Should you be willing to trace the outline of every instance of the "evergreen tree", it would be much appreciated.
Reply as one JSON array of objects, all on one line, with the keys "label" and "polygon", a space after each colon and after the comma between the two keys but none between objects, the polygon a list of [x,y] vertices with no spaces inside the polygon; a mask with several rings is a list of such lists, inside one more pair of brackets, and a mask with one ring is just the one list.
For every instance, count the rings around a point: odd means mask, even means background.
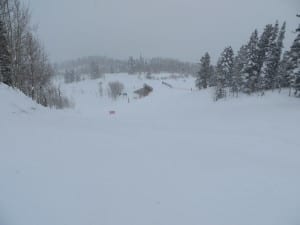
[{"label": "evergreen tree", "polygon": [[[278,23],[276,23],[272,30],[272,35],[270,36],[265,57],[261,71],[261,88],[265,90],[273,89],[275,86],[275,77],[277,73],[278,65],[279,65],[281,49],[279,50],[277,40],[279,30],[278,27]],[[283,41],[284,35],[283,33],[283,37],[279,38]]]},{"label": "evergreen tree", "polygon": [[271,24],[267,24],[265,27],[263,32],[259,39],[258,44],[258,59],[259,71],[260,73],[267,53],[269,49],[269,44],[271,37],[273,33],[273,25]]},{"label": "evergreen tree", "polygon": [[1,19],[0,20],[0,82],[2,82],[8,85],[8,86],[12,86],[12,75],[10,67],[11,64],[10,59],[10,55],[7,38],[7,34],[6,31],[5,26]]},{"label": "evergreen tree", "polygon": [[275,59],[277,64],[274,66],[276,66],[275,70],[275,82],[272,88],[272,89],[276,88],[280,88],[286,84],[282,84],[287,81],[285,81],[284,67],[285,62],[283,57],[283,60],[280,60],[281,58],[283,47],[284,47],[283,43],[284,37],[285,39],[286,22],[284,22],[280,30],[277,41],[276,46]]},{"label": "evergreen tree", "polygon": [[137,61],[137,69],[139,74],[141,74],[141,73],[146,71],[145,69],[146,61],[142,56],[141,54],[139,58]]},{"label": "evergreen tree", "polygon": [[226,47],[222,53],[218,61],[216,69],[216,81],[215,96],[215,100],[226,97],[226,87],[230,87],[232,84],[233,67],[234,63],[234,55],[233,51],[231,47]]},{"label": "evergreen tree", "polygon": [[295,89],[295,95],[297,95],[300,90],[300,23],[299,26],[297,30],[296,29],[297,35],[290,49],[288,63],[289,61],[289,64],[288,73],[291,78],[291,81],[292,85]]},{"label": "evergreen tree", "polygon": [[234,95],[238,96],[238,94],[240,91],[242,87],[243,82],[241,74],[242,74],[242,70],[247,61],[247,47],[244,45],[243,45],[238,52],[237,55],[234,60],[234,63],[232,75],[232,85],[230,89],[230,91],[234,97]]},{"label": "evergreen tree", "polygon": [[[91,80],[92,79],[98,79],[103,77],[103,75],[100,69],[100,68],[99,64],[95,61],[92,61],[89,66],[89,71]],[[75,81],[75,77],[74,75],[74,79]]]},{"label": "evergreen tree", "polygon": [[291,88],[292,84],[292,80],[291,77],[288,72],[289,71],[291,67],[291,63],[289,61],[289,53],[287,50],[283,55],[283,57],[279,64],[278,69],[277,75],[276,78],[277,86],[281,91],[281,88]]},{"label": "evergreen tree", "polygon": [[225,74],[225,86],[227,87],[231,87],[232,85],[233,68],[234,64],[234,52],[231,46],[224,48],[223,56],[224,58],[223,66],[223,70]]},{"label": "evergreen tree", "polygon": [[244,92],[249,94],[255,92],[257,89],[258,78],[259,68],[258,44],[258,33],[256,29],[252,34],[248,43],[244,48],[245,54],[244,52],[245,57],[244,55],[245,60],[241,63],[243,63],[241,71],[241,74],[243,82],[243,90]]},{"label": "evergreen tree", "polygon": [[128,65],[128,74],[134,74],[136,72],[135,69],[135,61],[132,56],[130,58],[129,56]]},{"label": "evergreen tree", "polygon": [[226,96],[225,79],[225,75],[222,71],[222,65],[218,62],[216,69],[215,78],[216,83],[215,90],[215,95],[214,97],[216,101],[222,98],[225,98]]},{"label": "evergreen tree", "polygon": [[201,58],[200,63],[200,69],[198,73],[196,74],[198,75],[195,84],[198,89],[205,89],[207,88],[212,75],[212,68],[210,64],[210,57],[209,53],[207,53]]},{"label": "evergreen tree", "polygon": [[213,87],[216,86],[215,72],[215,68],[212,64],[210,67],[210,76],[209,83],[209,87]]},{"label": "evergreen tree", "polygon": [[261,36],[260,37],[258,44],[258,88],[259,89],[262,91],[263,91],[265,84],[264,84],[266,79],[265,78],[265,73],[262,73],[265,62],[269,52],[270,52],[270,41],[272,37],[274,29],[272,24],[267,24]]}]

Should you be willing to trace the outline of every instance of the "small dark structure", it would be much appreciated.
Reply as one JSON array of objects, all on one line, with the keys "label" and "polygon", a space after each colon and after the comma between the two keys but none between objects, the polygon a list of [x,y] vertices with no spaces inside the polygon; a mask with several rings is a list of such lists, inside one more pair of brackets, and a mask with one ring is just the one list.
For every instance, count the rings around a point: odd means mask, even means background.
[{"label": "small dark structure", "polygon": [[143,88],[139,89],[133,92],[139,96],[139,98],[145,97],[149,95],[153,90],[154,89],[150,86],[146,84],[144,84]]}]

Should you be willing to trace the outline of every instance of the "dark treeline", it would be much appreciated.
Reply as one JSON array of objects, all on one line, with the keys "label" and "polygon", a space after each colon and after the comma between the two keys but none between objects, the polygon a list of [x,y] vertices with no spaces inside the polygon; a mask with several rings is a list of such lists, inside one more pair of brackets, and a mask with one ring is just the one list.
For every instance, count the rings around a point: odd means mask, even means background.
[{"label": "dark treeline", "polygon": [[280,26],[278,22],[266,25],[262,33],[259,35],[257,29],[252,33],[248,42],[240,48],[236,55],[230,46],[225,48],[218,60],[217,65],[211,65],[210,56],[207,52],[200,60],[200,69],[197,74],[196,87],[200,89],[204,89],[208,87],[214,87],[214,97],[216,101],[229,95],[236,96],[240,93],[244,93],[248,94],[257,93],[264,96],[265,91],[286,88],[290,88],[290,96],[292,93],[292,89],[295,96],[299,96],[300,86],[300,25],[297,31],[297,36],[290,49],[282,54],[283,48],[283,41],[285,36],[286,24],[284,23]]},{"label": "dark treeline", "polygon": [[197,65],[192,63],[179,61],[179,60],[167,58],[162,58],[158,57],[149,59],[144,59],[142,56],[137,59],[132,58],[134,57],[130,57],[128,61],[128,71],[126,71],[130,74],[145,73],[149,74],[166,73],[175,73],[185,75],[195,75],[197,70]]},{"label": "dark treeline", "polygon": [[35,32],[34,26],[31,23],[29,8],[20,2],[20,0],[0,0],[0,82],[12,87],[17,88],[37,102],[45,106],[56,107],[61,108],[69,104],[66,98],[61,97],[59,89],[56,88],[51,85],[51,78],[53,75],[53,69],[49,61],[45,51]]},{"label": "dark treeline", "polygon": [[113,59],[101,56],[89,56],[91,57],[80,58],[76,60],[69,61],[61,63],[56,65],[57,70],[64,76],[66,83],[69,83],[82,80],[87,78],[94,79],[100,78],[106,73],[117,73],[140,74],[144,73],[146,74],[169,73],[173,73],[187,75],[195,75],[199,66],[195,63],[182,62],[176,59],[162,58],[157,57],[157,58],[146,59],[141,56],[137,58],[129,57],[129,60],[121,60]]}]

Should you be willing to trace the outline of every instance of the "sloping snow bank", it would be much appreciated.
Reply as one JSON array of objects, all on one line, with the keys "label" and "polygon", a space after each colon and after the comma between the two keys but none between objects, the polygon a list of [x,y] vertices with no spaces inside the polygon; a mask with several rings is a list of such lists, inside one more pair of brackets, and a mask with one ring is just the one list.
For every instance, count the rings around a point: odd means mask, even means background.
[{"label": "sloping snow bank", "polygon": [[43,107],[39,105],[26,96],[18,90],[10,87],[4,84],[0,83],[0,108],[1,106],[0,115],[4,115],[4,119],[7,115],[12,114],[25,114],[40,109],[44,108]]}]

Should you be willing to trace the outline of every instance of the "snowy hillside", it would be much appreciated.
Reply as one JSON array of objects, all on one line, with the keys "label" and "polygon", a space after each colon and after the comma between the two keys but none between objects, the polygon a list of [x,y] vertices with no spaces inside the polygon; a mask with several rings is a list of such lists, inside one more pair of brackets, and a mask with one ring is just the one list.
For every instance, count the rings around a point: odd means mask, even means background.
[{"label": "snowy hillside", "polygon": [[[0,84],[0,178],[0,225],[7,225],[167,225],[198,225],[202,224],[217,225],[282,225],[300,223],[300,140],[299,99],[289,97],[285,94],[267,93],[265,97],[246,96],[214,102],[210,91],[194,91],[194,79],[190,78],[171,79],[163,80],[174,87],[174,89],[162,84],[162,80],[149,80],[141,77],[120,74],[106,76],[105,80],[89,80],[61,86],[62,91],[75,102],[75,108],[62,111],[46,109],[37,105],[20,93]],[[109,81],[121,81],[124,85],[127,96],[122,96],[114,102],[106,96],[106,87]],[[143,99],[136,99],[132,92],[141,87],[145,82],[153,88],[153,93]],[[103,86],[103,97],[99,92],[99,81]],[[108,115],[111,110],[116,111],[116,115]]]},{"label": "snowy hillside", "polygon": [[1,107],[0,114],[4,119],[10,114],[22,114],[31,113],[31,112],[41,108],[43,107],[39,105],[34,102],[19,91],[17,90],[0,83],[0,101]]}]

